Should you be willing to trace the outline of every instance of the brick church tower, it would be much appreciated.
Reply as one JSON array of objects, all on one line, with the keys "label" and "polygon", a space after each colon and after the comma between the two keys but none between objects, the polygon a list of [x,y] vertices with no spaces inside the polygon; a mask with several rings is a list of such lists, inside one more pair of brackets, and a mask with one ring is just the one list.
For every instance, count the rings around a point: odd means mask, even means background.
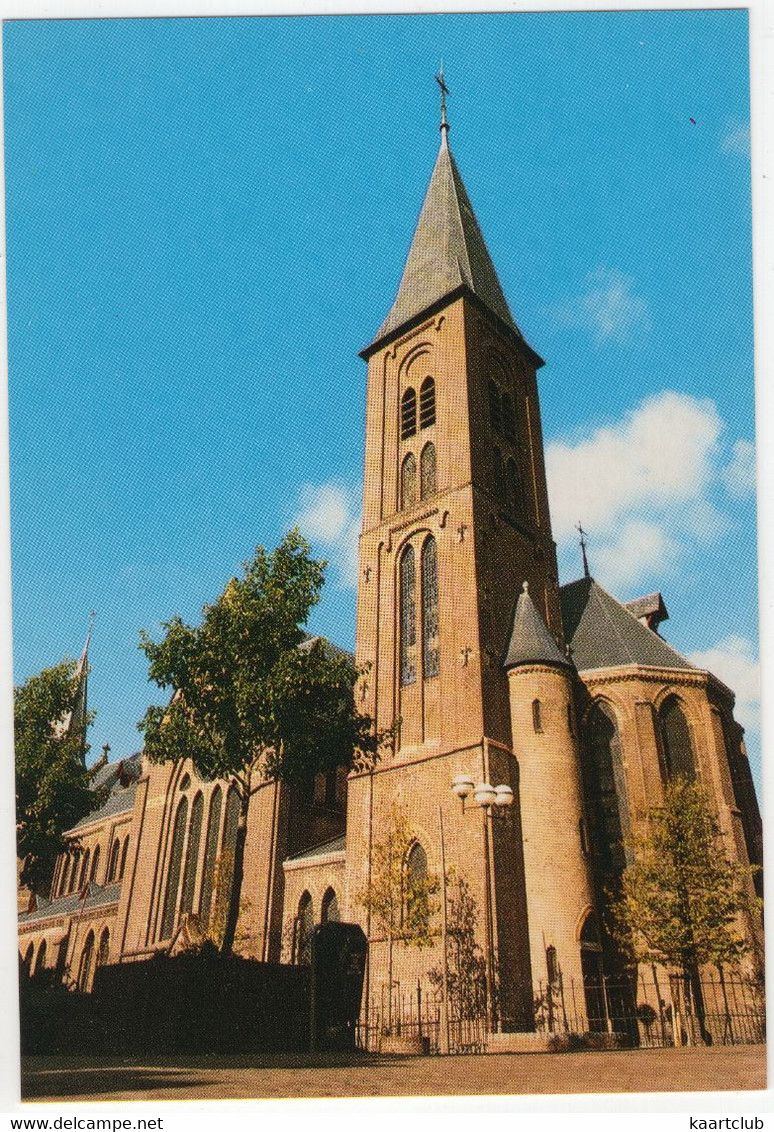
[{"label": "brick church tower", "polygon": [[[555,549],[551,533],[536,374],[544,362],[524,339],[509,309],[448,142],[448,124],[443,113],[440,148],[394,304],[374,340],[361,354],[368,363],[364,497],[357,627],[357,660],[369,670],[360,687],[361,704],[381,729],[395,726],[395,740],[374,773],[351,777],[348,803],[347,862],[349,902],[369,884],[369,864],[391,806],[398,804],[408,816],[433,872],[440,873],[440,820],[444,820],[448,866],[469,883],[480,913],[481,941],[500,986],[500,1013],[515,1022],[531,1016],[531,984],[521,823],[518,804],[498,820],[488,811],[464,812],[450,785],[455,776],[512,788],[518,801],[519,783],[512,736],[509,678],[503,666],[516,599],[525,581],[549,641],[560,659],[564,651]],[[371,937],[372,977],[381,978],[379,940]],[[408,948],[402,959],[405,977],[421,969]]]}]

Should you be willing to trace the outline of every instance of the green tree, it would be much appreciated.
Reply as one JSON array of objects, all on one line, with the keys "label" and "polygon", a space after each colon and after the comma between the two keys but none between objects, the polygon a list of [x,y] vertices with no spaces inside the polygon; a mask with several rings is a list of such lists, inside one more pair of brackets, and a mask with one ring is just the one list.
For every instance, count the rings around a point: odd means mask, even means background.
[{"label": "green tree", "polygon": [[439,890],[438,878],[420,868],[411,867],[410,854],[416,838],[404,811],[394,803],[388,812],[383,839],[373,845],[369,883],[357,896],[358,901],[370,914],[377,933],[386,940],[388,948],[388,1008],[387,1031],[392,1032],[392,999],[394,946],[396,942],[418,948],[430,946],[434,939],[432,920],[439,907],[432,898]]},{"label": "green tree", "polygon": [[756,868],[730,862],[725,855],[721,833],[705,791],[697,784],[678,777],[666,786],[663,805],[651,811],[648,832],[632,841],[634,862],[623,874],[620,893],[611,905],[613,935],[624,953],[634,962],[649,961],[679,968],[691,988],[702,1040],[708,1044],[711,1039],[706,1028],[700,968],[711,963],[720,967],[737,964],[750,950],[750,943],[739,935],[736,925],[739,914],[759,909],[759,901],[751,893],[749,879]]},{"label": "green tree", "polygon": [[[483,1012],[485,1000],[482,990],[486,977],[486,964],[484,954],[476,939],[476,930],[478,922],[478,908],[467,881],[452,870],[447,871],[448,909],[447,948],[448,996],[460,1018],[471,1018]],[[429,971],[428,976],[432,984],[439,989],[443,989],[443,968],[440,964]]]},{"label": "green tree", "polygon": [[201,623],[193,628],[177,616],[163,625],[164,637],[156,643],[143,631],[140,646],[149,661],[149,676],[161,687],[173,690],[169,704],[150,708],[139,726],[145,737],[144,754],[154,762],[189,758],[201,778],[230,780],[240,799],[231,888],[221,946],[224,953],[232,951],[239,913],[250,798],[266,778],[298,783],[317,773],[350,763],[356,750],[374,759],[384,737],[375,735],[371,720],[355,710],[353,690],[358,671],[348,656],[319,642],[307,647],[303,626],[320,595],[326,563],[310,558],[309,546],[297,531],[291,531],[271,553],[259,546],[239,578],[232,578],[215,602],[204,607]]},{"label": "green tree", "polygon": [[36,891],[43,891],[50,880],[52,868],[57,855],[64,847],[63,833],[74,825],[94,806],[97,799],[91,785],[91,772],[86,768],[84,757],[88,748],[85,741],[86,731],[95,714],[84,711],[82,682],[86,675],[77,661],[65,659],[58,664],[42,671],[14,689],[14,715],[16,786],[17,855],[21,863],[20,882]]}]

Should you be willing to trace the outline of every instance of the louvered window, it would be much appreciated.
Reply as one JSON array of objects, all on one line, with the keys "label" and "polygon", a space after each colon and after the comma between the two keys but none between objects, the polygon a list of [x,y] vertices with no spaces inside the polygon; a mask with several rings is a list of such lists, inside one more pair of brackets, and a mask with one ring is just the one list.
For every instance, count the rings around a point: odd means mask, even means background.
[{"label": "louvered window", "polygon": [[490,421],[493,430],[499,434],[502,430],[502,415],[500,391],[496,382],[490,380],[488,386]]},{"label": "louvered window", "polygon": [[417,404],[416,393],[413,388],[409,388],[405,392],[402,398],[401,405],[401,439],[405,440],[415,435],[417,430]]},{"label": "louvered window", "polygon": [[428,377],[422,384],[420,391],[420,428],[423,429],[431,426],[435,423],[436,417],[435,394],[435,385],[433,377]]},{"label": "louvered window", "polygon": [[516,435],[514,405],[512,396],[508,393],[504,393],[502,399],[502,409],[501,413],[502,425],[502,433],[509,439],[514,440]]}]

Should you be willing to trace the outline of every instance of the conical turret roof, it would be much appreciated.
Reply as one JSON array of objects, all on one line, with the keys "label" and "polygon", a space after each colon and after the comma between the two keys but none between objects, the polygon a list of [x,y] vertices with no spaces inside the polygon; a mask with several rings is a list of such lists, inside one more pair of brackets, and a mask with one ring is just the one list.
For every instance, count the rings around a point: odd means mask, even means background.
[{"label": "conical turret roof", "polygon": [[503,667],[508,669],[527,664],[546,664],[564,667],[571,667],[570,663],[551,636],[542,617],[530,597],[526,581],[517,601],[509,644]]},{"label": "conical turret roof", "polygon": [[447,128],[442,128],[442,141],[412,242],[396,298],[390,311],[374,340],[362,353],[367,356],[378,345],[447,297],[465,291],[476,296],[485,307],[521,339],[521,334],[511,314],[463,182],[447,141]]}]

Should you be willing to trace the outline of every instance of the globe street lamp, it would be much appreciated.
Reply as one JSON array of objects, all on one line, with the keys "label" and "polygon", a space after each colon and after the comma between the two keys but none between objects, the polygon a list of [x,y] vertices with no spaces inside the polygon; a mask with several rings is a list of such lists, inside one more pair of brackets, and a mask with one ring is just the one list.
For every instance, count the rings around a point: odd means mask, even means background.
[{"label": "globe street lamp", "polygon": [[[495,815],[505,817],[514,801],[513,789],[507,784],[494,786],[487,782],[475,783],[472,777],[463,773],[453,779],[451,788],[453,793],[461,802],[463,811],[479,808],[483,813],[485,869],[486,876],[485,941],[486,947],[485,962],[488,1019],[492,1031],[499,1026],[498,1010],[494,1000],[495,974],[494,947],[494,886],[492,820]],[[472,796],[472,805],[468,800]]]}]

